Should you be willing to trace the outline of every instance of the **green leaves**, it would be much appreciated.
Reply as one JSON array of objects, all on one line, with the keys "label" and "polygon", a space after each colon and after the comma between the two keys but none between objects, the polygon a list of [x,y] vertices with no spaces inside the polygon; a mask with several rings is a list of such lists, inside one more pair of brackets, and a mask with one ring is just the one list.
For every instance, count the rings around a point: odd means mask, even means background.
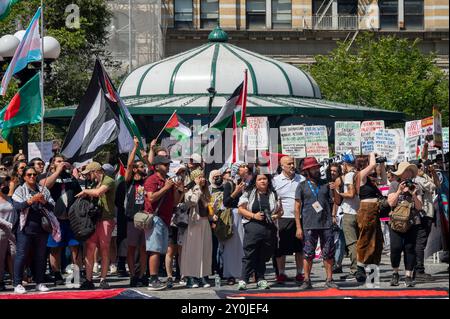
[{"label": "green leaves", "polygon": [[338,43],[338,47],[327,56],[316,56],[317,63],[311,67],[309,71],[321,87],[323,98],[340,102],[376,107],[404,112],[416,120],[431,115],[433,104],[441,110],[444,122],[448,121],[448,79],[443,71],[434,64],[435,54],[426,55],[421,52],[418,46],[420,40],[411,41],[390,36],[382,37],[378,39],[372,34],[365,33],[358,36],[351,49],[347,51],[348,43]]}]

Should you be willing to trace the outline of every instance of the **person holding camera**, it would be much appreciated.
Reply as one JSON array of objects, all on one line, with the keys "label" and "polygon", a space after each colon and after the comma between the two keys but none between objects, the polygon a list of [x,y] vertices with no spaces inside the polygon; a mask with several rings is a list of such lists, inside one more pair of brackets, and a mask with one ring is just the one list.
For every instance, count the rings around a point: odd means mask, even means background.
[{"label": "person holding camera", "polygon": [[195,186],[185,193],[185,202],[189,209],[189,218],[188,227],[185,234],[183,245],[183,251],[181,257],[181,270],[183,277],[186,277],[187,281],[186,288],[193,288],[201,286],[206,288],[210,286],[206,279],[212,273],[212,234],[209,219],[208,204],[209,206],[211,196],[208,187],[203,171],[198,168],[190,173],[190,179],[195,182]]},{"label": "person holding camera", "polygon": [[40,185],[48,188],[52,197],[55,202],[55,208],[54,213],[60,223],[61,235],[62,240],[56,243],[50,235],[46,246],[50,248],[50,263],[54,277],[55,285],[63,285],[65,282],[61,274],[61,255],[64,247],[70,247],[72,259],[72,264],[77,265],[80,270],[82,265],[81,256],[79,253],[79,247],[80,243],[76,240],[70,226],[68,212],[71,206],[75,201],[75,196],[82,191],[78,181],[72,176],[70,163],[65,162],[64,155],[56,155],[50,162],[49,172],[39,175],[37,180]]},{"label": "person holding camera", "polygon": [[283,213],[282,208],[272,184],[272,175],[257,172],[252,179],[244,194],[240,198],[238,206],[239,215],[243,216],[242,222],[244,226],[244,244],[243,242],[244,256],[242,259],[242,277],[238,284],[238,289],[243,290],[247,289],[247,285],[252,274],[254,273],[258,288],[263,289],[269,289],[268,283],[265,279],[266,263],[274,254],[277,244],[277,228],[274,222],[280,218]]},{"label": "person holding camera", "polygon": [[307,179],[299,184],[296,191],[295,217],[296,223],[296,237],[304,241],[304,281],[300,287],[300,290],[313,289],[310,278],[314,256],[319,238],[326,275],[325,288],[338,288],[332,277],[332,271],[335,251],[334,234],[332,229],[333,221],[333,203],[340,206],[340,201],[331,188],[327,180],[321,179],[320,165],[315,157],[305,157],[302,169]]},{"label": "person holding camera", "polygon": [[[405,285],[412,288],[415,284],[413,278],[413,273],[416,262],[416,247],[417,227],[420,223],[420,218],[419,211],[423,209],[422,198],[422,193],[419,187],[415,184],[413,180],[418,173],[418,169],[416,165],[405,162],[401,162],[394,174],[400,178],[400,182],[395,182],[391,183],[388,198],[389,205],[394,209],[391,213],[390,243],[391,249],[391,263],[393,270],[391,282],[391,286],[399,286],[399,268],[402,252],[404,253],[405,273]],[[405,202],[409,204],[407,213],[410,217],[406,221],[404,227],[398,229],[393,227],[397,225],[393,219],[393,215],[396,211],[397,206],[404,205]]]},{"label": "person holding camera", "polygon": [[376,172],[377,164],[384,162],[385,158],[378,157],[372,152],[369,156],[367,162],[367,156],[361,156],[356,159],[356,168],[359,172],[356,178],[356,192],[358,193],[360,202],[359,209],[356,216],[359,231],[359,235],[356,246],[357,262],[357,270],[355,274],[357,282],[366,282],[366,277],[365,266],[371,264],[380,265],[383,245],[383,237],[379,215],[379,199],[382,195],[377,185],[378,176]]}]

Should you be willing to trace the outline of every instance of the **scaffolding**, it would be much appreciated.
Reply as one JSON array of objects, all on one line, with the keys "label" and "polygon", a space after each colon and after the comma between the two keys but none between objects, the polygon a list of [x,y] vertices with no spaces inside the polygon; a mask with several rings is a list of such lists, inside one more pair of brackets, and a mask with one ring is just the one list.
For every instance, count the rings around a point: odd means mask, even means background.
[{"label": "scaffolding", "polygon": [[112,13],[111,23],[109,27],[109,38],[108,49],[111,53],[114,60],[121,62],[121,69],[115,71],[123,74],[125,72],[129,73],[140,66],[154,62],[164,58],[165,37],[167,28],[169,14],[167,0],[108,0],[107,4]]}]

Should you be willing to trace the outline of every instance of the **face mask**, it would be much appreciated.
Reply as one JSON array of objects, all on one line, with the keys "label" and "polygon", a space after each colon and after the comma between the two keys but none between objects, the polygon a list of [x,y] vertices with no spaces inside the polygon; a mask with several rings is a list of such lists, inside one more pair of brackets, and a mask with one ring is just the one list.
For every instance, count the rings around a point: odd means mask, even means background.
[{"label": "face mask", "polygon": [[10,190],[9,186],[5,186],[1,188],[1,192],[5,195],[6,195],[8,194]]},{"label": "face mask", "polygon": [[222,185],[223,181],[223,178],[221,177],[219,178],[214,180],[214,184],[217,186],[218,186]]}]

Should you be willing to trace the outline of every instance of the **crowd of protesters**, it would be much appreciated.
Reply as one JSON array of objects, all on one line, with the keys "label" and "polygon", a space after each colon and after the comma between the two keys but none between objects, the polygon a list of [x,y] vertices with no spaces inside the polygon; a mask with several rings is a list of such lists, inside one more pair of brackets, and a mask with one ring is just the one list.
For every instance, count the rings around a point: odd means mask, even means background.
[{"label": "crowd of protesters", "polygon": [[[56,154],[47,164],[40,158],[27,159],[23,153],[3,159],[0,170],[0,291],[11,289],[22,295],[33,282],[37,291],[44,292],[49,290],[46,284],[63,285],[78,270],[81,274],[81,289],[95,289],[94,279],[99,278],[99,289],[109,289],[108,274],[129,277],[131,287],[146,287],[150,290],[171,289],[176,283],[189,288],[210,287],[211,276],[219,276],[229,285],[237,285],[237,289],[244,290],[253,281],[259,289],[269,289],[269,284],[265,278],[267,262],[272,260],[276,271],[276,284],[283,285],[288,279],[285,269],[286,256],[295,255],[296,275],[294,279],[301,289],[312,289],[311,274],[319,242],[326,277],[325,288],[339,288],[332,275],[343,274],[344,280],[367,281],[366,265],[380,265],[383,252],[390,256],[392,271],[390,286],[400,285],[399,269],[403,253],[405,286],[411,287],[420,281],[429,281],[433,278],[425,272],[424,252],[435,216],[433,201],[440,182],[436,172],[443,169],[444,160],[403,162],[388,167],[382,158],[373,153],[367,156],[354,156],[350,153],[342,155],[339,161],[319,163],[314,157],[307,157],[299,161],[289,156],[281,156],[277,174],[270,174],[266,166],[239,162],[208,172],[200,156],[194,154],[187,163],[172,163],[166,149],[156,146],[156,140],[152,141],[148,154],[138,149],[137,138],[124,170],[124,178],[120,180],[120,166],[92,162],[80,168],[73,167],[62,155]],[[97,203],[99,210],[95,230],[86,241],[76,240],[67,212],[78,198],[85,198]],[[135,216],[143,213],[153,214],[153,225],[145,229],[136,226]],[[407,211],[407,223],[394,224],[391,219],[392,213],[401,214]],[[351,265],[345,271],[342,263],[347,255]]]}]

